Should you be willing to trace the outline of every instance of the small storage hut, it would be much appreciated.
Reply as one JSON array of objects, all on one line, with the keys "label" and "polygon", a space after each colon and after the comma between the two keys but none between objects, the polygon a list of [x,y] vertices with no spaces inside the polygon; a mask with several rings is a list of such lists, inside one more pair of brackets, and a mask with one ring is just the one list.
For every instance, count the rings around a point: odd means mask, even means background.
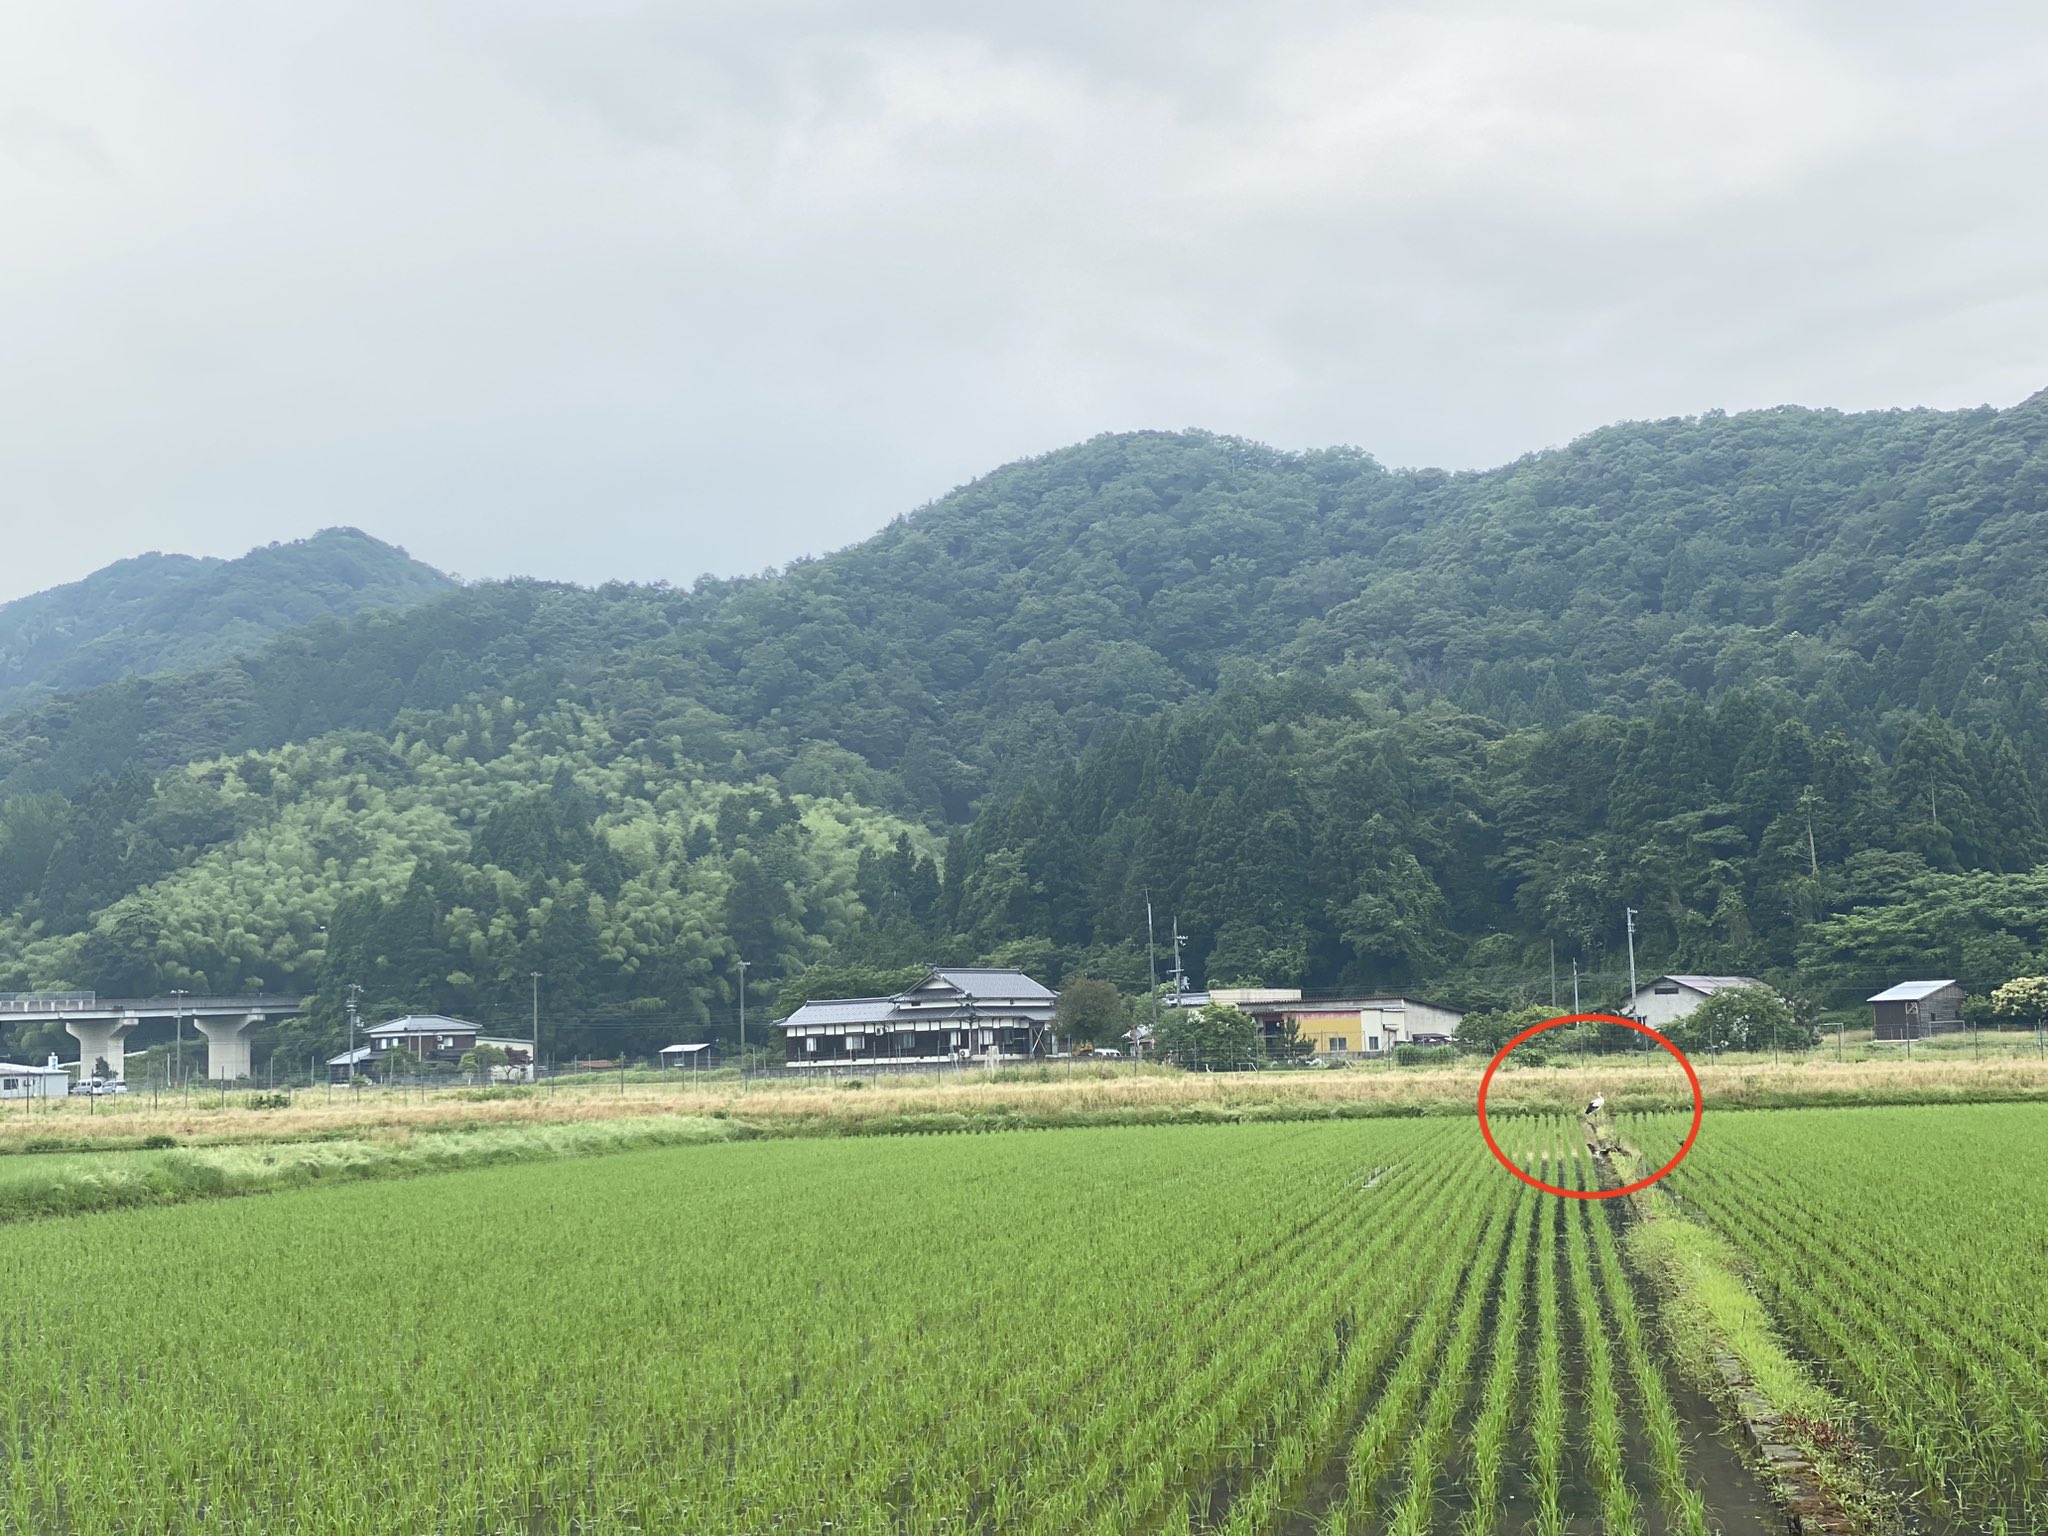
[{"label": "small storage hut", "polygon": [[1873,1008],[1874,1038],[1879,1041],[1904,1041],[1961,1030],[1964,993],[1959,983],[1952,979],[1904,981],[1890,987],[1867,999]]}]

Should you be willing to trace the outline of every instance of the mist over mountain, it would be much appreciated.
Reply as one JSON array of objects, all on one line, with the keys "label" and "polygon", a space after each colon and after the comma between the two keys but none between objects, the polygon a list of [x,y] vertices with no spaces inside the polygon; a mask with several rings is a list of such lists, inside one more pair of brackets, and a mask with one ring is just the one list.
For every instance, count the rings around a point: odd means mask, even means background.
[{"label": "mist over mountain", "polygon": [[765,993],[927,960],[1001,960],[1141,985],[1142,891],[1181,915],[1198,975],[1296,985],[1425,987],[1484,1002],[1540,989],[1550,948],[1612,974],[1623,905],[1637,906],[1642,964],[1770,973],[1844,995],[1888,965],[1977,978],[2033,960],[2047,939],[2042,786],[2048,779],[2048,396],[2002,411],[1772,411],[1620,425],[1482,474],[1389,470],[1355,449],[1290,454],[1206,433],[1118,434],[1000,469],[845,549],[765,577],[664,586],[487,583],[294,629],[249,652],[168,675],[132,675],[13,714],[0,741],[0,985],[306,987],[322,1000],[296,1049],[330,1026],[338,986],[361,981],[373,1003],[512,1017],[541,969],[569,1041],[726,1028],[742,955]]},{"label": "mist over mountain", "polygon": [[304,540],[259,548],[233,561],[154,552],[119,562],[69,584],[0,605],[0,711],[132,676],[192,670],[258,649],[271,639],[321,617],[347,618],[371,608],[402,608],[451,588],[450,578],[355,529],[329,529]]}]

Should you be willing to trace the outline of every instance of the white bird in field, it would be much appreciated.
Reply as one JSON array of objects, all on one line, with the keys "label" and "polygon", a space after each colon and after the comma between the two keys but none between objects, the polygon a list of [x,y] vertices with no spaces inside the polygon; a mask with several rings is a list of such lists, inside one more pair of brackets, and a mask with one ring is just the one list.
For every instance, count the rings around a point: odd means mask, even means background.
[{"label": "white bird in field", "polygon": [[1585,1113],[1589,1115],[1597,1113],[1604,1105],[1604,1096],[1596,1095],[1588,1104]]}]

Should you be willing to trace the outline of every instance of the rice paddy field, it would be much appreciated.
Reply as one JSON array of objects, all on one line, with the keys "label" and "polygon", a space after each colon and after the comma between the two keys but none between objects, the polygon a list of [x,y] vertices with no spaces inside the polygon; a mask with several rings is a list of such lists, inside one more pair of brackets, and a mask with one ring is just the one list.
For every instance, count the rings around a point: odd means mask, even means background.
[{"label": "rice paddy field", "polygon": [[[49,1536],[163,1533],[1081,1532],[1764,1533],[1784,1522],[1710,1405],[1674,1367],[1660,1307],[1625,1262],[1627,1203],[1565,1200],[1529,1189],[1490,1159],[1470,1119],[1388,1119],[745,1142],[673,1147],[0,1226],[0,1532]],[[1747,1255],[1788,1332],[1865,1404],[1932,1529],[2032,1529],[2045,1356],[2032,1324],[2047,1205],[2002,1168],[2048,1129],[2041,1108],[1785,1111],[1711,1117],[1678,1202]],[[1576,1119],[1531,1115],[1495,1123],[1505,1150],[1550,1181],[1585,1188],[1597,1180]],[[1969,1179],[1994,1191],[1984,1219],[1941,1206],[1962,1136]],[[1647,1116],[1631,1128],[1653,1143],[1672,1126]]]},{"label": "rice paddy field", "polygon": [[[2029,1105],[1982,1105],[1951,1109],[1887,1108],[1723,1116],[1670,1181],[1685,1212],[1728,1239],[1744,1258],[1745,1277],[1800,1348],[1822,1365],[1875,1428],[1917,1521],[1928,1530],[2048,1532],[2048,1177],[2048,1111]],[[1644,1138],[1667,1142],[1685,1128],[1675,1116],[1646,1120]]]}]

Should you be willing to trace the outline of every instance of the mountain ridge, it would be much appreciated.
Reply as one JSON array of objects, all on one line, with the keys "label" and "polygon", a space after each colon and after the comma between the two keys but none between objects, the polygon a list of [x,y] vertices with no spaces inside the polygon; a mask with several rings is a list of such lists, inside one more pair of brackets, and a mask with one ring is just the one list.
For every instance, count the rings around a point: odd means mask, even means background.
[{"label": "mountain ridge", "polygon": [[353,527],[321,530],[305,539],[262,546],[234,559],[150,552],[113,563],[80,579],[0,604],[0,715],[55,695],[139,676],[190,670],[255,650],[276,636],[323,616],[349,617],[372,607],[404,607],[454,585],[449,578]]},{"label": "mountain ridge", "polygon": [[[1644,964],[1782,975],[1824,935],[1810,972],[1853,986],[1847,953],[1940,954],[1973,978],[2038,953],[2048,932],[2028,887],[2048,806],[2048,401],[1997,412],[1753,412],[1621,425],[1488,472],[1390,471],[1356,448],[1286,452],[1207,433],[1111,434],[993,471],[846,549],[757,576],[663,585],[478,582],[404,610],[321,620],[200,672],[127,679],[17,713],[0,737],[0,984],[295,986],[322,998],[308,1029],[330,1029],[334,988],[360,981],[372,1002],[488,1016],[526,1007],[531,970],[557,978],[561,1005],[719,1029],[745,957],[763,986],[816,966],[996,959],[1136,985],[1131,901],[1142,884],[1190,918],[1190,960],[1201,972],[1323,985],[1430,985],[1478,1001],[1510,994],[1538,944],[1596,961],[1613,941],[1607,895],[1640,909]],[[1939,880],[1974,880],[1969,932],[1943,930]],[[1912,914],[1910,944],[1869,914]]]}]

